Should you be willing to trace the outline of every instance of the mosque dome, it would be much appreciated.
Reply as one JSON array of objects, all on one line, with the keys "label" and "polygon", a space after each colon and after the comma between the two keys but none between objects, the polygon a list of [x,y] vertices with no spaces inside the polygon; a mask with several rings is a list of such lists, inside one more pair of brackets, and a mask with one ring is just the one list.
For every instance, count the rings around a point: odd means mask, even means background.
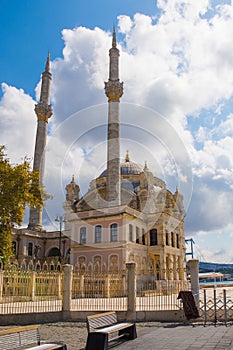
[{"label": "mosque dome", "polygon": [[[131,161],[130,160],[129,156],[128,151],[127,151],[125,159],[125,162],[120,163],[120,171],[121,175],[139,175],[142,171],[143,173],[143,167],[138,164]],[[107,169],[106,169],[100,174],[99,178],[102,178],[107,176]]]}]

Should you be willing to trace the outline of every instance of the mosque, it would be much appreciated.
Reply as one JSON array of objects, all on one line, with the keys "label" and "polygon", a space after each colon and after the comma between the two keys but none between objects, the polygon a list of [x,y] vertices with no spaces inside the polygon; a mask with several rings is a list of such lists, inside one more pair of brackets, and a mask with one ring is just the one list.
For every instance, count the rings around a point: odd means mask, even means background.
[{"label": "mosque", "polygon": [[[129,262],[135,262],[137,274],[142,274],[148,267],[156,271],[158,280],[186,280],[185,269],[185,248],[184,225],[185,212],[183,204],[183,197],[176,188],[175,194],[168,190],[164,181],[154,176],[146,164],[142,167],[131,161],[127,150],[124,163],[120,159],[120,99],[123,94],[123,85],[119,77],[119,51],[117,46],[115,29],[112,38],[112,46],[109,51],[109,78],[105,85],[105,93],[108,100],[107,164],[107,168],[96,178],[91,181],[87,193],[80,197],[80,189],[73,176],[70,183],[66,187],[66,198],[63,206],[65,213],[65,230],[52,232],[46,232],[42,226],[42,208],[31,208],[28,228],[16,229],[13,235],[13,241],[16,258],[21,263],[32,259],[36,262],[41,263],[52,260],[61,263],[68,263],[83,268],[90,266],[116,271]],[[37,118],[37,132],[33,168],[39,170],[41,183],[43,183],[45,164],[45,152],[48,120],[52,115],[52,109],[49,104],[50,96],[50,85],[52,77],[50,70],[50,59],[48,55],[45,69],[42,78],[40,101],[35,107],[35,111]],[[57,220],[61,223],[61,217]]]}]

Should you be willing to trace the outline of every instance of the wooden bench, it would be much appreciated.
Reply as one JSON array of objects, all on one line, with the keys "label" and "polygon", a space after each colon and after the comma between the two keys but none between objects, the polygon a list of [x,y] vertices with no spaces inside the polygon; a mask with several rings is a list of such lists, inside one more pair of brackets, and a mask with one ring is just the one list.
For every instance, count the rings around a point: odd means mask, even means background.
[{"label": "wooden bench", "polygon": [[23,349],[32,350],[67,350],[67,346],[63,343],[53,342],[42,343],[40,339],[39,326],[37,325],[30,325],[32,326],[17,327],[9,329],[0,330],[0,349],[3,350],[25,350]]},{"label": "wooden bench", "polygon": [[136,325],[133,323],[118,323],[117,318],[116,312],[107,312],[99,314],[93,315],[87,317],[87,325],[88,335],[87,339],[86,350],[104,350],[108,349],[108,344],[110,340],[114,340],[122,338],[130,340],[135,339],[137,336],[136,329]]}]

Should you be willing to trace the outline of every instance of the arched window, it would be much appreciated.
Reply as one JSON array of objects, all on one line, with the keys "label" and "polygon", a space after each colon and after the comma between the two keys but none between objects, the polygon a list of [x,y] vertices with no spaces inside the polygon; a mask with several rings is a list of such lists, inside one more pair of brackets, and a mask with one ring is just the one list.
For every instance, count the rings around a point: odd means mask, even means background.
[{"label": "arched window", "polygon": [[54,247],[50,249],[48,255],[46,256],[51,257],[59,256],[59,249],[56,247]]},{"label": "arched window", "polygon": [[80,230],[80,244],[86,244],[86,227],[81,227]]},{"label": "arched window", "polygon": [[166,231],[166,244],[168,247],[169,243],[169,234],[167,230]]},{"label": "arched window", "polygon": [[136,243],[140,244],[138,243],[140,243],[139,240],[139,227],[136,227]]},{"label": "arched window", "polygon": [[176,244],[177,248],[180,248],[179,239],[179,234],[176,234]]},{"label": "arched window", "polygon": [[133,227],[130,223],[129,225],[129,241],[132,242],[133,240]]},{"label": "arched window", "polygon": [[174,234],[174,232],[171,232],[171,246],[174,247],[175,247]]},{"label": "arched window", "polygon": [[86,270],[86,257],[84,256],[80,256],[78,259],[79,266],[80,270],[84,270],[82,271]]},{"label": "arched window", "polygon": [[142,244],[145,245],[146,244],[145,241],[145,231],[146,230],[142,229]]},{"label": "arched window", "polygon": [[110,229],[110,241],[113,242],[117,242],[118,240],[118,226],[115,222],[114,224],[111,224]]},{"label": "arched window", "polygon": [[28,256],[33,256],[33,243],[29,242],[28,245]]},{"label": "arched window", "polygon": [[150,246],[153,246],[158,245],[157,229],[154,229],[150,230]]},{"label": "arched window", "polygon": [[97,225],[96,227],[95,225],[95,243],[101,243],[102,239],[102,227],[101,225]]},{"label": "arched window", "polygon": [[134,254],[131,253],[129,256],[129,260],[130,262],[134,262]]},{"label": "arched window", "polygon": [[119,265],[118,259],[118,255],[111,255],[110,258],[109,264],[110,262],[109,270],[112,271],[118,271],[118,263]]},{"label": "arched window", "polygon": [[100,255],[96,255],[96,257],[95,255],[93,260],[94,266],[94,270],[96,271],[100,271],[102,268],[102,259]]}]

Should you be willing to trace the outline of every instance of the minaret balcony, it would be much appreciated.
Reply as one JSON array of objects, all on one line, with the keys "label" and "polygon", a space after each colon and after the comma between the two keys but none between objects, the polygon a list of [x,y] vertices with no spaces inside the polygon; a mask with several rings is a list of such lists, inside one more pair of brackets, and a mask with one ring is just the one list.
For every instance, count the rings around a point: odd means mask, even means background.
[{"label": "minaret balcony", "polygon": [[105,91],[107,98],[108,96],[109,101],[118,101],[119,103],[120,98],[123,94],[123,82],[121,82],[118,80],[114,81],[110,80],[107,82],[105,82]]}]

